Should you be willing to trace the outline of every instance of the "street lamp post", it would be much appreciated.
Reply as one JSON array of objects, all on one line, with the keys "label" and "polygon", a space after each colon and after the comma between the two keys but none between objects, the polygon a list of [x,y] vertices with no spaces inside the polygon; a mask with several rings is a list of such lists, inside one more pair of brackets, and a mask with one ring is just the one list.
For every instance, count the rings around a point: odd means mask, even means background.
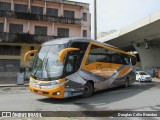
[{"label": "street lamp post", "polygon": [[94,37],[96,41],[97,39],[97,4],[96,0],[94,0]]}]

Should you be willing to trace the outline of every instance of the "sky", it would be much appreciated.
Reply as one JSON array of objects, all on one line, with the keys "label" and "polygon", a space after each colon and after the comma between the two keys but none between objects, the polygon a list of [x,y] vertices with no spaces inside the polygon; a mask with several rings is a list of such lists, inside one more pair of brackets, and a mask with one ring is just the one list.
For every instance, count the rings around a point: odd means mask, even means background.
[{"label": "sky", "polygon": [[[156,12],[160,11],[160,0],[97,0],[97,33],[106,32],[112,30],[118,30],[135,22],[143,18]],[[94,36],[94,0],[70,0],[73,1],[88,3],[90,4],[91,22],[91,33],[92,39]]]}]

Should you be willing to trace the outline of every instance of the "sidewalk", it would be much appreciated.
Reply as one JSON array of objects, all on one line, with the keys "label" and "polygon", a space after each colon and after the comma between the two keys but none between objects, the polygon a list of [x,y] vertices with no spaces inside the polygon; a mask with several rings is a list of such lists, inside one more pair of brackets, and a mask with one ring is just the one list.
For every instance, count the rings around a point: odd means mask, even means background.
[{"label": "sidewalk", "polygon": [[152,78],[152,81],[160,82],[160,79],[158,78]]},{"label": "sidewalk", "polygon": [[21,85],[14,83],[5,83],[1,84],[0,82],[0,87],[16,87],[29,86],[29,81],[24,81],[25,83]]},{"label": "sidewalk", "polygon": [[29,86],[29,84],[20,85],[14,84],[0,84],[0,87],[20,87],[25,86]]},{"label": "sidewalk", "polygon": [[[0,75],[0,87],[15,87],[24,86],[28,86],[29,84],[29,79],[26,79],[22,78],[25,76],[21,76],[17,77],[18,74],[16,72],[12,73],[14,72],[10,73],[1,72]],[[20,83],[20,85],[16,84],[19,83]]]}]

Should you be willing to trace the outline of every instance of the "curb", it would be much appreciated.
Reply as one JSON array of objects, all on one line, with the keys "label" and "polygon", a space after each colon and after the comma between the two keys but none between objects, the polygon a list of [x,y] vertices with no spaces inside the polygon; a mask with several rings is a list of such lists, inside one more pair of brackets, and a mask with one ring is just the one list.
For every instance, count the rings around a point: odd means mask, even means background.
[{"label": "curb", "polygon": [[22,87],[29,86],[29,84],[17,85],[19,84],[0,84],[0,87]]}]

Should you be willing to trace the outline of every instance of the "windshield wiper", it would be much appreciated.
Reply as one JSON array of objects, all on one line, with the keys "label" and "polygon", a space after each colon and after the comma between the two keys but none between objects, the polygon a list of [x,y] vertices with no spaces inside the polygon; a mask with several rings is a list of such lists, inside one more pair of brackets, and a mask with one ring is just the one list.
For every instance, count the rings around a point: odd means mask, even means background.
[{"label": "windshield wiper", "polygon": [[45,57],[42,62],[38,67],[35,72],[34,75],[35,76],[38,70],[42,67],[44,60],[45,62]]},{"label": "windshield wiper", "polygon": [[48,68],[47,68],[49,56],[46,61],[45,67],[44,67],[47,72],[47,79],[49,75],[48,72]]}]

